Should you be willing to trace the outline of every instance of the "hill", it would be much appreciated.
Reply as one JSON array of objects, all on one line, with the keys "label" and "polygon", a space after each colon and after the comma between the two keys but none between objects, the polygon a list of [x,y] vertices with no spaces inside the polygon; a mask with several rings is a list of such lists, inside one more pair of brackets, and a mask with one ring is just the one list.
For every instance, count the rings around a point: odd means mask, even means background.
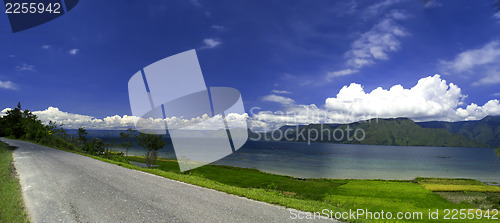
[{"label": "hill", "polygon": [[500,116],[488,116],[480,120],[474,121],[448,122],[440,121],[425,122],[421,122],[415,123],[423,128],[444,129],[455,134],[459,134],[465,136],[478,142],[486,144],[490,147],[494,147],[495,148],[500,147]]},{"label": "hill", "polygon": [[251,132],[253,139],[260,137],[259,140],[284,141],[311,142],[354,144],[381,145],[416,146],[458,147],[488,147],[488,145],[473,140],[459,134],[453,134],[444,129],[432,128],[424,128],[418,125],[410,119],[406,118],[396,118],[392,119],[375,119],[343,125],[333,124],[313,124],[302,126],[285,126],[275,131],[259,134]]}]

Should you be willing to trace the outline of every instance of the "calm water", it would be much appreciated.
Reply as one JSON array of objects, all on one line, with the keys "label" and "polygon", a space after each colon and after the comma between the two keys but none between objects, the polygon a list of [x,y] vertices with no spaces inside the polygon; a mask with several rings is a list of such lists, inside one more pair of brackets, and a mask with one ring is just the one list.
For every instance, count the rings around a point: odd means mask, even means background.
[{"label": "calm water", "polygon": [[[418,147],[394,146],[352,145],[317,143],[309,145],[305,143],[289,142],[259,142],[249,141],[243,147],[232,154],[214,163],[218,165],[225,165],[257,169],[266,172],[303,178],[341,178],[364,179],[412,179],[416,177],[433,177],[470,178],[488,182],[500,182],[500,159],[496,157],[494,149],[470,148]],[[170,143],[164,148],[160,150],[160,156],[167,158],[176,158],[172,147]],[[128,152],[132,155],[143,155],[143,150],[136,146]]]}]

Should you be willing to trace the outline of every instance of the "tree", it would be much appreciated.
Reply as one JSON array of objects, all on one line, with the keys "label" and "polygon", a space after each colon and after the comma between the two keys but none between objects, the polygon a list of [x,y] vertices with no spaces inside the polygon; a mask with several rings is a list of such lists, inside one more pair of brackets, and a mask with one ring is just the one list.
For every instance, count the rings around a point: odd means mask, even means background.
[{"label": "tree", "polygon": [[120,138],[122,141],[120,144],[121,147],[125,149],[125,153],[128,158],[128,151],[133,145],[132,139],[131,137],[135,135],[135,130],[133,130],[130,128],[124,132],[120,132]]},{"label": "tree", "polygon": [[85,144],[87,142],[87,138],[86,138],[88,133],[87,132],[84,127],[80,127],[79,129],[78,127],[78,139],[81,143]]},{"label": "tree", "polygon": [[100,155],[104,154],[106,147],[106,145],[101,139],[97,138],[93,138],[90,140],[86,141],[82,148],[82,150],[86,152],[87,153],[95,155]]},{"label": "tree", "polygon": [[25,135],[25,134],[22,121],[23,117],[23,113],[22,111],[20,102],[18,102],[18,104],[16,108],[7,111],[6,114],[5,119],[5,123],[7,127],[6,132],[8,136],[12,136],[17,139],[18,139]]},{"label": "tree", "polygon": [[144,148],[145,152],[146,163],[148,167],[151,167],[151,164],[154,164],[157,158],[158,152],[158,150],[162,148],[162,147],[167,143],[163,140],[161,135],[155,135],[140,133],[137,137],[138,141],[138,145],[139,145]]},{"label": "tree", "polygon": [[496,148],[496,154],[500,159],[500,146],[497,150]]}]

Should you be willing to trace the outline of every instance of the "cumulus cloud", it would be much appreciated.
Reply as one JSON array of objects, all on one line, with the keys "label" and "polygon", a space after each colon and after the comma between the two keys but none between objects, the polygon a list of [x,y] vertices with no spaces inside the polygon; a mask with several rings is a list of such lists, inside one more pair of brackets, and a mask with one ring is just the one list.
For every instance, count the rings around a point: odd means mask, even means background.
[{"label": "cumulus cloud", "polygon": [[500,107],[499,100],[495,99],[489,101],[482,106],[478,106],[477,104],[473,103],[465,108],[458,108],[456,112],[457,116],[462,120],[477,120],[483,118],[488,115],[500,115]]},{"label": "cumulus cloud", "polygon": [[293,99],[277,95],[273,94],[269,94],[271,95],[267,95],[262,98],[262,101],[274,102],[279,103],[283,105],[291,105],[295,103],[295,101]]},{"label": "cumulus cloud", "polygon": [[[141,119],[140,125],[141,129],[147,129],[151,130],[158,129],[165,130],[166,126],[165,123],[168,123],[169,130],[179,129],[192,130],[212,130],[225,129],[225,126],[221,115],[211,117],[206,114],[199,117],[190,118],[176,117],[168,117],[165,119],[155,119],[151,118],[147,119],[143,119],[133,116],[124,115],[124,116],[115,115],[106,117],[101,119],[86,115],[70,113],[62,111],[55,107],[50,107],[44,110],[31,112],[35,115],[45,124],[49,124],[49,120],[58,124],[63,124],[63,127],[67,129],[76,129],[80,127],[84,127],[88,129],[115,130],[122,130],[130,128],[136,129],[136,123]],[[244,113],[245,114],[230,113],[225,116],[226,121],[233,124],[234,127],[242,126],[246,126],[246,122],[248,118],[248,114]],[[12,108],[5,108],[0,113],[0,117],[6,114],[6,112]]]},{"label": "cumulus cloud", "polygon": [[292,92],[284,90],[278,90],[274,89],[270,92],[277,94],[292,94]]},{"label": "cumulus cloud", "polygon": [[23,63],[20,65],[15,67],[16,70],[19,71],[36,71],[36,70],[34,65],[30,65],[25,63]]},{"label": "cumulus cloud", "polygon": [[437,75],[432,76],[420,79],[416,85],[410,89],[406,89],[399,85],[392,86],[389,90],[379,87],[368,93],[366,93],[361,85],[354,83],[348,86],[344,86],[339,92],[336,97],[326,99],[325,104],[325,108],[332,111],[350,112],[356,116],[366,114],[374,114],[381,118],[398,117],[408,117],[417,120],[445,120],[453,117],[454,111],[461,101],[464,96],[461,92],[460,88],[452,83],[448,84]]},{"label": "cumulus cloud", "polygon": [[449,73],[480,76],[479,80],[473,82],[473,85],[480,85],[500,83],[500,64],[497,62],[500,61],[500,41],[492,41],[479,48],[467,50],[460,53],[451,61],[440,61],[440,65],[442,70]]},{"label": "cumulus cloud", "polygon": [[2,116],[6,115],[7,111],[12,110],[12,108],[6,108],[1,111],[0,112],[0,117],[4,117]]},{"label": "cumulus cloud", "polygon": [[10,81],[0,81],[0,90],[1,88],[5,89],[16,90],[18,89],[18,86],[14,83]]},{"label": "cumulus cloud", "polygon": [[202,49],[207,49],[214,48],[220,45],[221,43],[222,45],[222,42],[216,39],[208,38],[203,40],[204,46],[202,46]]},{"label": "cumulus cloud", "polygon": [[77,48],[73,49],[72,49],[67,52],[71,55],[75,55],[79,53],[80,49],[75,49]]},{"label": "cumulus cloud", "polygon": [[433,120],[444,121],[452,121],[475,120],[483,118],[488,115],[500,115],[500,108],[499,101],[495,99],[489,101],[483,105],[471,104],[463,107],[463,99],[466,97],[458,86],[452,83],[448,83],[437,74],[419,80],[413,87],[407,89],[400,85],[395,85],[388,89],[379,87],[367,93],[361,84],[353,83],[343,87],[335,97],[326,98],[324,106],[319,107],[313,104],[309,105],[295,105],[286,107],[284,111],[252,111],[252,126],[270,130],[286,125],[291,125],[317,123],[348,123],[375,118],[386,118],[407,117],[417,121],[429,121]]}]

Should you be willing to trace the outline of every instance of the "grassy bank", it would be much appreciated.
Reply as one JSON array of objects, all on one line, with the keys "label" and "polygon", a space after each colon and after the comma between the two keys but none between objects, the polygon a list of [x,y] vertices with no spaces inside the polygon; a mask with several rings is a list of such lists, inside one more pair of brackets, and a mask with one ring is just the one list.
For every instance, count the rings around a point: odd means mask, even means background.
[{"label": "grassy bank", "polygon": [[0,207],[0,222],[29,222],[26,213],[24,209],[22,197],[18,180],[15,174],[15,170],[12,161],[13,161],[11,149],[7,145],[0,141],[0,200],[1,198]]}]

